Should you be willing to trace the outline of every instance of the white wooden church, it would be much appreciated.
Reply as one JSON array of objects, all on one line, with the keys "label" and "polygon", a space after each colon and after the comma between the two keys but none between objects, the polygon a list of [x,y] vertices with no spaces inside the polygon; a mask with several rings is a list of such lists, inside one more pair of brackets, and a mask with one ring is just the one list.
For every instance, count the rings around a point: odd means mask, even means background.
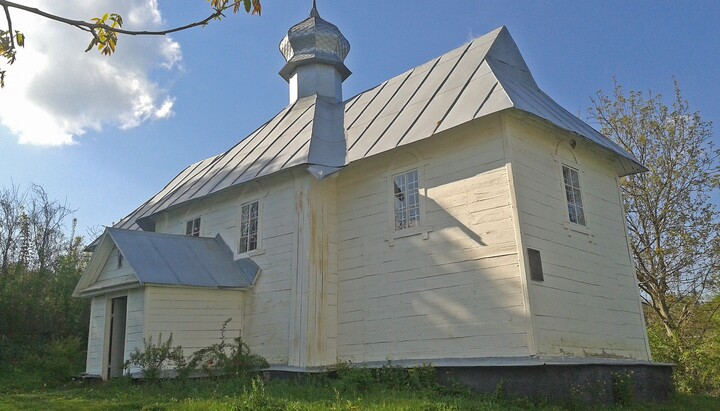
[{"label": "white wooden church", "polygon": [[343,96],[342,83],[352,72],[343,64],[351,46],[336,26],[321,18],[314,6],[309,17],[290,29],[279,47],[287,62],[279,74],[289,83],[289,105],[228,151],[190,165],[155,195],[102,235],[93,245],[93,256],[76,289],[75,296],[92,299],[86,374],[107,378],[122,374],[121,365],[146,337],[169,336],[188,353],[218,341],[222,322],[229,318],[228,336],[239,336],[277,370],[309,371],[347,361],[370,365],[390,359],[402,364],[418,363],[476,365],[550,360],[593,361],[600,359],[650,360],[648,343],[625,227],[619,177],[646,170],[634,157],[557,104],[539,88],[505,26],[348,99]]}]

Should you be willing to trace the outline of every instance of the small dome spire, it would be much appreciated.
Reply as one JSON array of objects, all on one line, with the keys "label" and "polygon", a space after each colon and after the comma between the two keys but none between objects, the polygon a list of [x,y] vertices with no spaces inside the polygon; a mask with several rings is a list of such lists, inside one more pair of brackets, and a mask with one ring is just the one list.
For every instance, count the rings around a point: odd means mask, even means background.
[{"label": "small dome spire", "polygon": [[313,0],[313,5],[308,18],[292,27],[280,43],[280,51],[287,63],[279,73],[285,80],[289,80],[292,74],[298,66],[306,64],[319,63],[331,65],[336,68],[344,81],[351,74],[350,70],[345,66],[344,61],[350,51],[350,45],[348,41],[336,26],[321,18],[317,9],[315,0]]}]

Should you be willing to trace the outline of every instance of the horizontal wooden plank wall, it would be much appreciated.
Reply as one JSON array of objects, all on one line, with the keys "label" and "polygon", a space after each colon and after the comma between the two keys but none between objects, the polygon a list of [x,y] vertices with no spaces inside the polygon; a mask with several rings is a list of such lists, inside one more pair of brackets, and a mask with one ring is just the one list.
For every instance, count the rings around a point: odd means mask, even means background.
[{"label": "horizontal wooden plank wall", "polygon": [[101,288],[134,282],[137,282],[137,279],[127,260],[123,260],[122,266],[118,268],[118,256],[119,250],[115,246],[110,254],[110,255],[96,281],[92,284],[93,288]]},{"label": "horizontal wooden plank wall", "polygon": [[[559,143],[563,137],[567,142],[574,136],[529,124],[519,117],[508,117],[509,146],[512,150],[512,161],[524,246],[541,251],[544,281],[529,281],[532,318],[538,353],[542,355],[625,357],[648,360],[645,330],[640,311],[638,291],[634,281],[634,271],[627,246],[622,207],[615,176],[617,166],[611,157],[579,141],[573,151],[568,143]],[[587,227],[580,227],[569,222],[562,179],[561,164],[578,167]]]},{"label": "horizontal wooden plank wall", "polygon": [[147,286],[146,290],[147,296],[145,310],[145,316],[147,336],[151,336],[156,343],[161,333],[164,342],[172,335],[173,339],[173,344],[182,346],[186,355],[190,355],[196,350],[207,347],[220,341],[222,323],[229,318],[233,319],[227,326],[225,335],[228,342],[241,335],[243,324],[243,291],[235,290],[218,290],[199,288]]},{"label": "horizontal wooden plank wall", "polygon": [[271,364],[287,364],[289,345],[289,311],[291,282],[290,275],[295,260],[294,249],[296,223],[294,186],[291,172],[284,172],[279,175],[264,179],[261,183],[250,183],[167,213],[156,227],[158,232],[184,234],[184,222],[190,218],[201,216],[201,236],[212,237],[219,234],[236,254],[235,258],[239,257],[238,251],[240,224],[240,207],[246,202],[258,200],[260,208],[259,233],[259,249],[249,254],[262,270],[254,287],[246,292],[243,298],[244,312],[243,338],[253,351],[264,356]]},{"label": "horizontal wooden plank wall", "polygon": [[[338,276],[338,356],[340,360],[358,362],[392,359],[426,359],[519,356],[529,355],[526,317],[502,138],[498,117],[493,117],[451,130],[432,139],[413,144],[407,154],[382,155],[351,165],[341,172],[338,182],[339,247]],[[425,214],[421,216],[428,233],[404,237],[392,234],[392,174],[414,167],[419,169]]]}]

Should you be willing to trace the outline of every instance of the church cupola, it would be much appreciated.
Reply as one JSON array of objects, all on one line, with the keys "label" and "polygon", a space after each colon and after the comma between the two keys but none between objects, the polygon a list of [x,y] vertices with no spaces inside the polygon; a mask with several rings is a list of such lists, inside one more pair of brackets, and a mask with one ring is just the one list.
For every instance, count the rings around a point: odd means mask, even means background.
[{"label": "church cupola", "polygon": [[315,94],[331,98],[338,102],[342,101],[342,82],[352,74],[344,63],[350,49],[350,44],[337,27],[321,18],[314,1],[309,17],[291,28],[280,44],[280,51],[287,62],[279,73],[289,84],[290,105],[299,98]]}]

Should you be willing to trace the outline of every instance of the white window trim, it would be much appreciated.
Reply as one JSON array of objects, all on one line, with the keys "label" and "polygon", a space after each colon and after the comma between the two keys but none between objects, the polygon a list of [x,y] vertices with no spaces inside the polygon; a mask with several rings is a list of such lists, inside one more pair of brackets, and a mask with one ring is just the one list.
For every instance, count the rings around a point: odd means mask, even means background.
[{"label": "white window trim", "polygon": [[[238,207],[238,211],[236,228],[238,237],[237,238],[237,245],[235,251],[239,257],[251,257],[261,255],[265,253],[265,250],[263,246],[263,216],[264,212],[263,207],[264,203],[258,196],[245,201],[241,201]],[[258,213],[257,236],[257,248],[255,249],[244,252],[240,252],[240,241],[242,237],[241,231],[242,223],[242,210],[243,206],[253,203],[254,202],[258,202]]]},{"label": "white window trim", "polygon": [[[423,240],[429,239],[429,233],[433,231],[432,227],[427,224],[426,202],[427,194],[427,189],[424,176],[425,172],[425,164],[414,163],[403,167],[393,169],[388,171],[385,176],[385,184],[387,188],[388,218],[388,234],[385,236],[389,246],[394,246],[394,240],[419,235],[421,235]],[[394,203],[395,199],[394,182],[394,176],[405,173],[413,170],[417,170],[418,176],[419,210],[419,224],[418,226],[397,230],[395,224],[395,212]]]},{"label": "white window trim", "polygon": [[198,233],[198,237],[203,237],[204,224],[203,220],[202,215],[197,215],[190,218],[185,219],[182,226],[182,231],[183,235],[187,236],[191,236],[193,235],[187,234],[187,223],[193,221],[197,219],[200,219],[200,225]]},{"label": "white window trim", "polygon": [[[562,210],[563,220],[563,225],[568,235],[572,237],[575,234],[581,234],[587,236],[588,240],[592,242],[593,235],[590,227],[588,203],[588,197],[585,188],[585,173],[584,168],[573,159],[552,155],[557,165],[558,186],[560,190],[560,199],[561,203],[560,210]],[[563,166],[577,170],[583,205],[583,209],[585,221],[585,225],[583,225],[570,221],[563,174]]]}]

